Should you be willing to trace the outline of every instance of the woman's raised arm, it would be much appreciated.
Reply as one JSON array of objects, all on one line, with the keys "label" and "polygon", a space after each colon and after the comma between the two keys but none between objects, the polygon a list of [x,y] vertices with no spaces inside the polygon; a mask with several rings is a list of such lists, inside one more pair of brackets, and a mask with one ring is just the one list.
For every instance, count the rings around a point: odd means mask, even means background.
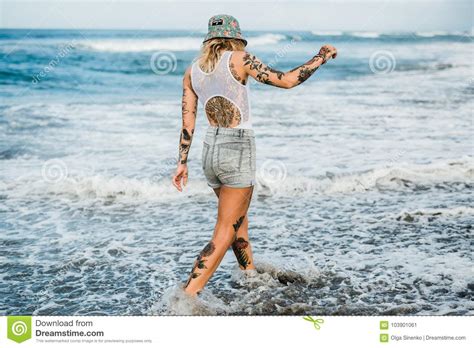
[{"label": "woman's raised arm", "polygon": [[317,54],[305,63],[287,72],[282,72],[274,69],[264,64],[255,56],[246,51],[240,52],[243,63],[243,66],[247,74],[251,76],[258,81],[265,84],[287,89],[292,88],[304,82],[318,69],[320,65],[324,64],[331,58],[335,58],[337,54],[336,49],[330,45],[324,45]]}]

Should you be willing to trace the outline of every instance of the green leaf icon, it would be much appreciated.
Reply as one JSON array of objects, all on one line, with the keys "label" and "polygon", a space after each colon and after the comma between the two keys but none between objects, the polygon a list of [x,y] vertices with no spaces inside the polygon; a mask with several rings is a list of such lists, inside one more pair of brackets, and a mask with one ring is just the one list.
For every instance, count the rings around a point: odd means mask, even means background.
[{"label": "green leaf icon", "polygon": [[321,326],[319,325],[325,322],[324,321],[322,318],[315,319],[310,316],[306,316],[302,318],[304,319],[304,320],[312,322],[315,328],[315,329],[319,330]]},{"label": "green leaf icon", "polygon": [[32,334],[31,333],[31,316],[7,316],[7,338],[18,343],[21,343],[31,338]]}]

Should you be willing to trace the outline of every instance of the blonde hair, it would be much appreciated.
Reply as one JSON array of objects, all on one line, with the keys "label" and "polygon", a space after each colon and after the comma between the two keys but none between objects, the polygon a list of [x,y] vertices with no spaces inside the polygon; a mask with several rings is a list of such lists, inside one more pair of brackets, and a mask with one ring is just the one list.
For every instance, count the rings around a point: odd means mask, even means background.
[{"label": "blonde hair", "polygon": [[198,58],[198,64],[202,71],[208,73],[213,71],[221,55],[221,50],[244,51],[245,49],[245,45],[243,41],[239,39],[229,38],[215,38],[208,41],[204,42],[201,48],[200,54]]}]

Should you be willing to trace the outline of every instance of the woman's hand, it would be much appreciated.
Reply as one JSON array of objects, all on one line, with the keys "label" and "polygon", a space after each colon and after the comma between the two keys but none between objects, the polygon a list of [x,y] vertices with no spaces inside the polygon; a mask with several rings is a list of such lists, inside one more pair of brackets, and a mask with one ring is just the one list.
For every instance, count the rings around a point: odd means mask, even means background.
[{"label": "woman's hand", "polygon": [[334,46],[327,44],[323,46],[322,46],[318,54],[320,56],[324,59],[323,64],[325,64],[327,60],[332,59],[330,58],[335,59],[337,55],[337,50]]},{"label": "woman's hand", "polygon": [[182,191],[181,182],[182,179],[183,181],[183,185],[186,186],[188,179],[188,169],[187,164],[178,164],[175,175],[173,177],[172,181],[174,186],[180,191]]}]

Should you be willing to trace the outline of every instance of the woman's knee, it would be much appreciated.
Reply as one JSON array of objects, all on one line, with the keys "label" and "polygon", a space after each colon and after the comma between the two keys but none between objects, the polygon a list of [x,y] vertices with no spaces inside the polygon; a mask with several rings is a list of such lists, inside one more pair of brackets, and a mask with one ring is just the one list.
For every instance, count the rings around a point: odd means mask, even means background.
[{"label": "woman's knee", "polygon": [[216,227],[213,238],[214,243],[228,247],[234,240],[235,236],[235,234],[233,230],[232,224],[227,223],[223,222],[217,222]]}]

